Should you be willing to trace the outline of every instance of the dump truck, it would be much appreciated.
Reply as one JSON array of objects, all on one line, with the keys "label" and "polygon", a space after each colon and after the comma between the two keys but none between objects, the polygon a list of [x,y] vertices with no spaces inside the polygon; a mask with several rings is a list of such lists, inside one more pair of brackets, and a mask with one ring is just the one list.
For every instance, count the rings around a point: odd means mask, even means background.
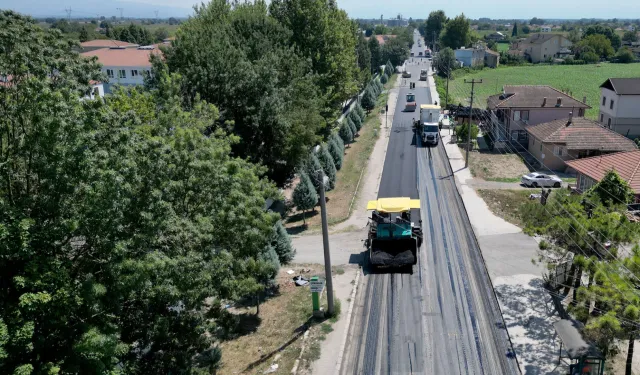
[{"label": "dump truck", "polygon": [[416,111],[417,105],[416,101],[415,94],[410,92],[406,96],[405,112],[406,111],[412,111],[410,112]]},{"label": "dump truck", "polygon": [[437,145],[439,141],[439,122],[441,109],[438,105],[428,104],[424,104],[420,106],[420,116],[419,120],[414,120],[413,127],[416,135],[420,137],[423,144],[430,145]]},{"label": "dump truck", "polygon": [[368,202],[367,209],[372,211],[369,226],[368,237],[366,241],[369,254],[369,263],[371,267],[385,267],[389,268],[410,267],[417,263],[418,250],[422,242],[422,231],[420,226],[416,226],[411,218],[411,209],[420,209],[420,203],[419,199],[411,199],[407,197],[399,197],[397,198],[382,198]]}]

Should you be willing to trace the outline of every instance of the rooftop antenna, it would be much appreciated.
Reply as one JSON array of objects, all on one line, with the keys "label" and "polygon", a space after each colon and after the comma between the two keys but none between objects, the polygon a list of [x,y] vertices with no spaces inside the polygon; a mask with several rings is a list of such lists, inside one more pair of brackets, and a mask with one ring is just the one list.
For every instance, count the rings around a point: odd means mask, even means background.
[{"label": "rooftop antenna", "polygon": [[70,19],[72,11],[71,7],[67,8],[65,8],[65,11],[67,14],[68,21],[70,21]]},{"label": "rooftop antenna", "polygon": [[117,8],[116,8],[120,13],[120,19],[123,20],[123,8],[119,8],[121,7]]}]

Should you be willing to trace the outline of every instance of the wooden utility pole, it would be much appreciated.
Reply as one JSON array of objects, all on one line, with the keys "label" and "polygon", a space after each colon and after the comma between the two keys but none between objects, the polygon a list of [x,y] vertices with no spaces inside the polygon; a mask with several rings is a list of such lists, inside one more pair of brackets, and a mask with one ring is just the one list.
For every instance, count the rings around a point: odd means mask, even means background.
[{"label": "wooden utility pole", "polygon": [[482,79],[479,80],[473,79],[469,81],[465,78],[464,83],[471,83],[471,97],[469,111],[469,119],[467,131],[467,144],[465,162],[465,168],[469,167],[468,166],[470,145],[471,145],[471,136],[470,138],[472,128],[473,108],[473,102],[475,83],[482,83]]}]

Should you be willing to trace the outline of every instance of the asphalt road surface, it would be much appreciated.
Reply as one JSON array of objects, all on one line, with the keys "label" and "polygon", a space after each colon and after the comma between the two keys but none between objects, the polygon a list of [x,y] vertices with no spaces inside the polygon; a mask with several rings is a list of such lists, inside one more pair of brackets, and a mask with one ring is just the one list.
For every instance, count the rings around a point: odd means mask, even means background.
[{"label": "asphalt road surface", "polygon": [[[412,118],[419,116],[419,112],[403,112],[405,96],[409,91],[408,87],[401,87],[395,112],[378,197],[406,196],[421,199],[421,210],[412,211],[412,220],[417,223],[421,218],[424,237],[417,265],[413,267],[413,273],[383,272],[370,273],[365,263],[363,270],[365,275],[362,288],[355,306],[349,341],[342,370],[344,374],[513,374],[519,373],[515,360],[507,357],[510,346],[495,296],[469,221],[456,188],[444,149],[441,144],[433,148],[422,147],[411,129]],[[427,88],[418,87],[414,91],[418,105],[432,102]],[[405,68],[412,73],[412,81],[417,81],[421,65],[408,63]]]}]

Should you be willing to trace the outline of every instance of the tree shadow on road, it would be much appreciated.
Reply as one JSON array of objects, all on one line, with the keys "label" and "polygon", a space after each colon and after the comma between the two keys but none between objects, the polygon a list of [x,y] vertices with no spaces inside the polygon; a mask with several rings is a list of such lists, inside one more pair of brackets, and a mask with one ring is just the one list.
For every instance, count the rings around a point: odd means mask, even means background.
[{"label": "tree shadow on road", "polygon": [[552,297],[545,288],[542,278],[531,279],[528,284],[502,284],[496,285],[495,290],[498,296],[506,325],[514,347],[520,366],[526,375],[545,374],[563,374],[565,369],[562,365],[557,367],[560,342],[553,326],[554,322],[560,319],[560,315],[556,308]]}]

